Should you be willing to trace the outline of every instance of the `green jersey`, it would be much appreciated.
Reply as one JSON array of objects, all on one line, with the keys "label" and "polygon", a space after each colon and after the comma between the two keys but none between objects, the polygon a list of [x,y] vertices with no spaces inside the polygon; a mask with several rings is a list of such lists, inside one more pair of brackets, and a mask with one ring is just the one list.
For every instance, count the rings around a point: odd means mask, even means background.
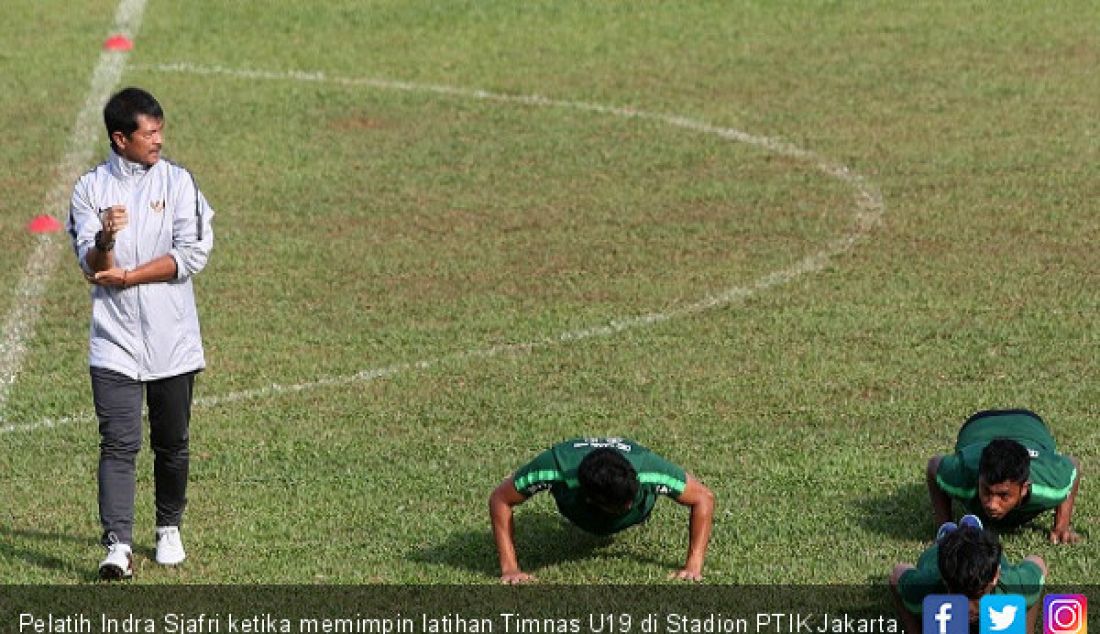
[{"label": "green jersey", "polygon": [[[647,448],[631,440],[622,438],[578,438],[558,443],[518,470],[513,476],[514,487],[526,498],[544,490],[549,490],[554,498],[560,513],[584,531],[601,535],[611,534],[647,520],[660,494],[678,498],[686,486],[686,475],[683,469],[650,452]],[[631,507],[625,514],[617,515],[606,512],[588,501],[578,482],[577,470],[584,457],[593,450],[608,447],[618,450],[634,468],[638,475],[640,487]]]},{"label": "green jersey", "polygon": [[[899,593],[906,608],[912,613],[921,614],[924,597],[930,594],[945,594],[949,592],[943,580],[938,567],[938,544],[934,544],[919,557],[915,569],[907,570],[900,578],[898,584]],[[1016,565],[1011,564],[1002,553],[1000,561],[1000,579],[990,594],[1019,594],[1024,597],[1027,607],[1033,605],[1041,596],[1045,580],[1042,570],[1035,562],[1025,560]]]},{"label": "green jersey", "polygon": [[[1054,508],[1064,501],[1072,490],[1077,474],[1074,464],[1065,456],[1057,452],[1055,441],[1045,423],[1035,414],[1026,410],[983,411],[969,418],[959,432],[954,454],[943,458],[936,474],[936,481],[947,494],[961,502],[968,512],[980,516],[992,528],[1019,526],[1044,511]],[[1030,492],[1020,505],[996,522],[988,521],[978,498],[978,469],[982,451],[995,438],[1006,438],[1017,441],[1028,450],[1030,457]]]}]

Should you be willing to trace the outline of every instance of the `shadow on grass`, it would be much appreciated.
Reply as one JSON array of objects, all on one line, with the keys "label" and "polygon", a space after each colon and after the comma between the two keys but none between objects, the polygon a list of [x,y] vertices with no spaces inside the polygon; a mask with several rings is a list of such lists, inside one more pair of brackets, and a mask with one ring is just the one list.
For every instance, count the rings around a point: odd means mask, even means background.
[{"label": "shadow on grass", "polygon": [[[572,526],[555,514],[545,513],[526,513],[515,518],[515,545],[521,567],[524,571],[537,575],[541,568],[589,558],[599,550],[611,544],[614,538],[591,535]],[[499,577],[500,572],[497,553],[490,528],[487,524],[484,530],[459,532],[452,534],[445,542],[413,553],[409,558],[419,563],[439,564],[492,578]]]},{"label": "shadow on grass", "polygon": [[[895,492],[866,498],[861,503],[860,521],[865,528],[891,538],[931,542],[934,536],[931,508],[926,485],[913,483],[900,486]],[[1046,512],[1020,526],[1012,527],[986,525],[1002,538],[1037,534],[1046,541],[1053,519],[1053,512]],[[956,518],[966,512],[957,502],[953,502],[952,511]],[[1088,540],[1088,531],[1075,528],[1082,540]]]},{"label": "shadow on grass", "polygon": [[893,492],[870,496],[860,501],[862,511],[859,515],[861,524],[866,529],[894,539],[931,541],[933,537],[930,502],[927,487],[922,483],[910,483],[901,486]]},{"label": "shadow on grass", "polygon": [[[93,561],[86,565],[77,565],[74,561],[65,560],[46,554],[46,545],[59,542],[65,542],[88,546],[94,543],[85,537],[79,537],[68,534],[15,528],[7,526],[0,526],[0,552],[6,557],[23,560],[29,565],[37,568],[60,571],[82,581],[94,581],[99,578]],[[43,548],[34,548],[35,543],[42,544]]]},{"label": "shadow on grass", "polygon": [[[1006,538],[1021,537],[1029,535],[1036,536],[1045,543],[1049,541],[1049,535],[1052,528],[1054,516],[1053,511],[1047,511],[1019,526],[1008,527],[993,525],[989,527],[1002,539]],[[1071,521],[1071,527],[1083,542],[1088,540],[1089,533],[1088,529],[1081,529]]]}]

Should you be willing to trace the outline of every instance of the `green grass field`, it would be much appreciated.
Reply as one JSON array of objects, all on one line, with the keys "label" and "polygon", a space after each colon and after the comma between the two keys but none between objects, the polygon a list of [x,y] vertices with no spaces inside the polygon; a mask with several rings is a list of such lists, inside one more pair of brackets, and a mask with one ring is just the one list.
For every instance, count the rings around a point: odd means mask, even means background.
[{"label": "green grass field", "polygon": [[[119,84],[151,89],[168,112],[166,155],[192,168],[217,213],[212,261],[196,281],[209,369],[199,378],[192,428],[192,481],[184,536],[191,557],[174,571],[152,564],[152,475],[147,449],[139,465],[136,583],[494,583],[497,573],[486,499],[502,476],[557,440],[576,435],[627,435],[684,466],[717,492],[719,505],[705,573],[712,583],[883,583],[895,561],[914,561],[934,532],[923,479],[928,456],[949,451],[960,422],[979,408],[1028,407],[1041,413],[1085,472],[1073,524],[1086,540],[1073,548],[1046,544],[1049,517],[1004,540],[1008,556],[1043,555],[1057,584],[1093,582],[1100,546],[1099,505],[1091,478],[1100,466],[1100,255],[1099,4],[1082,1],[997,6],[987,3],[436,1],[149,1]],[[0,116],[7,128],[0,163],[0,316],[25,305],[28,261],[44,258],[46,287],[0,410],[0,582],[85,584],[100,558],[95,481],[98,442],[87,373],[88,292],[63,234],[41,250],[25,224],[72,187],[61,166],[117,7],[116,1],[12,0],[0,29]],[[548,495],[517,509],[520,563],[547,583],[660,583],[686,549],[686,510],[662,501],[648,524],[605,543],[559,522]],[[99,127],[91,166],[107,152]]]}]

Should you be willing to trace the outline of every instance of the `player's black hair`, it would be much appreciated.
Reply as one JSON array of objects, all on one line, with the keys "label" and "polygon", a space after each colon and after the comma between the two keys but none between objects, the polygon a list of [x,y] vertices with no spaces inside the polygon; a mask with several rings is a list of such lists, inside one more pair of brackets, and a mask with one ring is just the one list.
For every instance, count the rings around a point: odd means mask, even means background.
[{"label": "player's black hair", "polygon": [[1026,447],[1016,441],[1005,438],[995,438],[982,451],[979,462],[979,477],[987,484],[998,484],[1006,481],[1021,484],[1027,481],[1030,475],[1030,456]]},{"label": "player's black hair", "polygon": [[608,447],[595,449],[585,456],[578,467],[578,480],[586,496],[594,503],[604,507],[625,509],[634,499],[639,488],[639,482],[636,470],[619,451]]},{"label": "player's black hair", "polygon": [[982,530],[972,526],[964,526],[948,534],[938,544],[938,565],[941,576],[949,592],[963,594],[971,599],[977,599],[983,595],[997,573],[1002,553],[1002,547],[995,533],[987,530]]},{"label": "player's black hair", "polygon": [[142,89],[134,87],[128,87],[113,95],[108,101],[104,108],[103,114],[109,140],[113,148],[117,150],[112,136],[114,132],[122,132],[125,137],[129,138],[138,127],[138,115],[146,115],[154,119],[164,119],[164,114],[161,105],[150,93]]}]

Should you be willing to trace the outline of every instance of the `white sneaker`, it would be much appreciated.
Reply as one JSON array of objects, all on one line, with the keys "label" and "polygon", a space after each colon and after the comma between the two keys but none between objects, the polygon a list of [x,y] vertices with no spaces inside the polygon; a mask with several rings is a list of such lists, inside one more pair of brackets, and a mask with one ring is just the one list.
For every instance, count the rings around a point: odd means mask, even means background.
[{"label": "white sneaker", "polygon": [[184,561],[186,555],[182,543],[178,527],[174,526],[156,527],[156,548],[155,559],[158,564],[169,566],[177,565]]},{"label": "white sneaker", "polygon": [[108,580],[118,580],[127,579],[132,577],[132,553],[130,545],[119,543],[114,543],[109,546],[107,550],[107,557],[99,564],[99,575],[101,579]]}]

